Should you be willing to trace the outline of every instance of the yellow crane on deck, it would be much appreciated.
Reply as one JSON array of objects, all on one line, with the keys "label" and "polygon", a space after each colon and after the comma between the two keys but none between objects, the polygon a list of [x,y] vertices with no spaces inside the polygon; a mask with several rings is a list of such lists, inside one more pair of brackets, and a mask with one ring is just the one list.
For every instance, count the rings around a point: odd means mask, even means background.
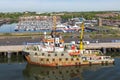
[{"label": "yellow crane on deck", "polygon": [[81,29],[80,40],[80,46],[79,44],[80,49],[80,53],[83,54],[84,47],[83,42],[84,30],[84,23],[83,21],[81,25]]}]

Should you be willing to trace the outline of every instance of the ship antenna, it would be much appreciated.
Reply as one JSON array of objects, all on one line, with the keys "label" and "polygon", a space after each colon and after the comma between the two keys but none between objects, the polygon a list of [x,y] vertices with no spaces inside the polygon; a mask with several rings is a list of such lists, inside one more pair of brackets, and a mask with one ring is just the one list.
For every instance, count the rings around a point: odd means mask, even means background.
[{"label": "ship antenna", "polygon": [[56,35],[56,16],[53,16],[53,29],[55,33],[55,37]]},{"label": "ship antenna", "polygon": [[81,29],[80,40],[80,53],[83,54],[83,45],[84,47],[83,42],[84,28],[84,23],[83,21],[81,25]]},{"label": "ship antenna", "polygon": [[52,38],[55,38],[56,34],[56,16],[51,17],[53,18],[53,25],[51,33]]}]

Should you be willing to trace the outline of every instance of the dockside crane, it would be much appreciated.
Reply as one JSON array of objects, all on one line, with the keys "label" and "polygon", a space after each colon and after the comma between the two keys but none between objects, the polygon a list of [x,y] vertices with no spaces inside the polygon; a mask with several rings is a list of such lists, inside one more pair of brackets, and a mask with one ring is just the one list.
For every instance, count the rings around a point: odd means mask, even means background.
[{"label": "dockside crane", "polygon": [[84,46],[83,42],[84,32],[84,22],[82,22],[81,26],[79,27],[81,27],[80,40],[80,46],[79,44],[80,49],[80,53],[83,54]]}]

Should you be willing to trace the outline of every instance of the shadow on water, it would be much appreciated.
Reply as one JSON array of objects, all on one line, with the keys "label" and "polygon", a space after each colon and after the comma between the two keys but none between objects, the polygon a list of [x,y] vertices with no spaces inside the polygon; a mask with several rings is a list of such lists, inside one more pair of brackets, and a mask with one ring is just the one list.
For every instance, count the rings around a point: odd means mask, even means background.
[{"label": "shadow on water", "polygon": [[[62,67],[46,67],[38,66],[27,64],[25,69],[23,70],[23,74],[25,78],[25,80],[93,80],[95,79],[90,78],[92,79],[89,79],[89,74],[90,75],[92,74],[90,73],[95,73],[100,70],[114,67],[114,65],[100,65],[84,66],[78,66]],[[103,73],[105,72],[101,73],[101,76]],[[87,76],[88,78],[86,78]]]},{"label": "shadow on water", "polygon": [[25,59],[23,55],[19,55],[17,56],[12,54],[10,58],[9,58],[6,56],[0,56],[0,63],[6,63],[10,64],[15,63],[24,63],[25,61]]}]

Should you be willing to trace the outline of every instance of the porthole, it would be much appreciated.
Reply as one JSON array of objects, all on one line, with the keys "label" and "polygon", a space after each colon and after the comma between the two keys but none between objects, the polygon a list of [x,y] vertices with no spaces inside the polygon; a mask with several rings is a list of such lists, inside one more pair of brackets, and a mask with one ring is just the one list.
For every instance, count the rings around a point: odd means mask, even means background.
[{"label": "porthole", "polygon": [[34,54],[37,55],[37,53]]},{"label": "porthole", "polygon": [[42,53],[42,56],[44,56],[44,53]]},{"label": "porthole", "polygon": [[51,56],[49,53],[48,56]]},{"label": "porthole", "polygon": [[68,58],[66,58],[66,61],[68,61]]},{"label": "porthole", "polygon": [[43,59],[40,60],[43,61]]},{"label": "porthole", "polygon": [[79,60],[79,58],[75,59],[78,60]]},{"label": "porthole", "polygon": [[64,54],[61,54],[61,56],[64,56]]},{"label": "porthole", "polygon": [[53,61],[55,61],[54,57],[52,60]]},{"label": "porthole", "polygon": [[61,57],[60,59],[59,57],[59,61],[62,61]]},{"label": "porthole", "polygon": [[73,61],[73,58],[71,58],[71,61]]},{"label": "porthole", "polygon": [[67,69],[66,73],[70,72],[68,71]]},{"label": "porthole", "polygon": [[57,56],[57,54],[54,55]]},{"label": "porthole", "polygon": [[49,59],[46,60],[49,61]]}]

